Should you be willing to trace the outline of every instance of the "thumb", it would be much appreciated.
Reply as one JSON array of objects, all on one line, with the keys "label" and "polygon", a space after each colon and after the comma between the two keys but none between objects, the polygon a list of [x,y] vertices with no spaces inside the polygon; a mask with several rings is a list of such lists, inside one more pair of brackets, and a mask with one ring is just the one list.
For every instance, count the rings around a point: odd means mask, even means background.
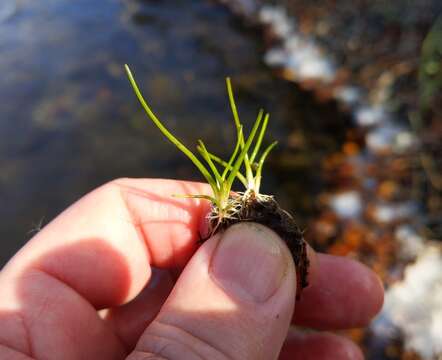
[{"label": "thumb", "polygon": [[206,241],[189,262],[177,282],[172,292],[155,319],[143,333],[134,351],[127,359],[193,359],[277,359],[288,330],[293,313],[296,288],[296,281],[294,265],[288,248],[275,233],[262,225],[251,223],[243,223],[232,226],[222,234],[218,234]]}]

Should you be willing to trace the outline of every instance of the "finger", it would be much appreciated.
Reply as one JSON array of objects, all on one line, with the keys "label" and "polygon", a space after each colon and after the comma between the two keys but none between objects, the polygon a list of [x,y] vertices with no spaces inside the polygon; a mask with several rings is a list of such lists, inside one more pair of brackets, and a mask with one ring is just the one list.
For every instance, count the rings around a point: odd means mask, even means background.
[{"label": "finger", "polygon": [[[312,248],[308,247],[308,255],[310,260],[309,279],[311,286],[302,291],[301,301],[297,301],[297,308],[295,312],[294,323],[304,326],[328,330],[365,326],[382,306],[383,296],[383,290],[377,277],[367,268],[354,261],[339,257],[316,254]],[[158,298],[158,294],[164,291],[164,301],[171,288],[172,280],[165,278],[162,285],[168,284],[167,291],[159,289],[154,297],[146,294],[138,300],[124,306],[124,311],[120,312],[118,308],[112,311],[112,318],[115,329],[131,348],[135,345],[144,328],[148,326],[159,310],[163,302]],[[339,279],[340,272],[345,276],[356,276],[352,281],[358,285],[365,282],[369,284],[367,291],[358,290],[353,286],[343,286]],[[327,296],[332,296],[338,300],[330,302]],[[328,306],[328,311],[320,304],[325,301]],[[335,280],[331,279],[330,273],[334,275]],[[349,310],[348,312],[342,311],[342,307]],[[151,304],[153,300],[157,301],[155,305]],[[353,290],[353,295],[346,293]],[[321,270],[324,274],[318,275]],[[351,296],[355,296],[356,300]],[[145,299],[144,303],[141,299]]]},{"label": "finger", "polygon": [[0,302],[0,318],[7,318],[11,326],[0,328],[0,343],[37,357],[42,354],[49,359],[106,358],[117,358],[123,355],[122,344],[98,316],[96,310],[123,304],[134,298],[146,284],[150,277],[150,266],[169,267],[180,266],[186,262],[196,247],[201,220],[208,211],[208,204],[202,201],[172,198],[171,194],[200,193],[208,190],[202,184],[160,180],[131,180],[127,179],[110,183],[87,195],[60,215],[31,240],[5,267],[0,274],[0,287],[2,291]]},{"label": "finger", "polygon": [[[108,309],[104,315],[104,318],[114,330],[120,339],[123,339],[128,349],[133,349],[136,343],[145,329],[159,313],[161,307],[169,295],[175,283],[176,276],[168,271],[160,271],[156,270],[152,275],[155,280],[151,280],[146,288],[132,301],[122,306]],[[309,279],[315,279],[317,268],[316,253],[308,246],[308,255],[310,262],[309,275]]]},{"label": "finger", "polygon": [[7,347],[0,345],[0,354],[2,355],[2,359],[5,360],[34,360],[34,359],[8,347]]},{"label": "finger", "polygon": [[324,360],[361,360],[364,358],[360,349],[350,340],[334,334],[328,333],[308,333],[290,332],[280,354],[279,360],[315,360],[319,359]]},{"label": "finger", "polygon": [[294,324],[325,330],[340,329],[366,326],[381,309],[383,302],[383,286],[376,274],[364,265],[354,260],[322,254],[318,254],[316,273],[311,285],[303,291],[301,299],[297,302],[294,320]]},{"label": "finger", "polygon": [[[2,271],[2,279],[10,279],[25,270],[37,268],[50,274],[66,283],[98,308],[109,307],[123,303],[136,296],[145,285],[150,275],[150,266],[170,267],[183,265],[193,253],[199,238],[198,232],[209,206],[206,201],[172,198],[174,193],[200,193],[208,190],[203,184],[164,180],[122,179],[107,184],[87,195],[62,213],[30,241],[7,265]],[[73,252],[63,251],[68,248]]]},{"label": "finger", "polygon": [[296,288],[295,270],[291,256],[286,246],[274,232],[260,225],[251,223],[236,224],[221,234],[211,238],[200,248],[185,268],[168,299],[155,319],[144,332],[133,353],[129,356],[129,360],[151,358],[184,359],[276,359],[286,336],[293,311]]},{"label": "finger", "polygon": [[153,269],[152,275],[148,285],[145,287],[137,297],[128,303],[118,307],[107,309],[103,315],[103,318],[125,344],[127,349],[132,350],[145,329],[157,315],[170,293],[175,283],[173,276],[166,270]]}]

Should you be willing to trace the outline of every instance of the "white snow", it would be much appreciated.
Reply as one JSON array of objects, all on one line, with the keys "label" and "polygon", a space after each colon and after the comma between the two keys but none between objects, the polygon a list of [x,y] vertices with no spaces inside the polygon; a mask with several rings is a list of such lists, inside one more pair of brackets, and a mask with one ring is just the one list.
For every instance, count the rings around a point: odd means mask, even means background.
[{"label": "white snow", "polygon": [[273,33],[279,37],[283,43],[280,47],[276,47],[268,50],[265,59],[266,63],[271,66],[283,66],[287,68],[301,80],[307,80],[311,79],[320,80],[328,82],[333,80],[335,76],[335,69],[328,57],[324,54],[322,50],[311,37],[305,36],[299,32],[293,19],[287,16],[286,12],[282,7],[274,6],[263,6],[259,13],[259,18],[262,23],[271,27]]},{"label": "white snow", "polygon": [[369,149],[375,153],[392,150],[392,147],[396,136],[400,133],[400,129],[397,126],[391,125],[385,126],[376,128],[367,134],[366,139],[366,143]]},{"label": "white snow", "polygon": [[411,201],[405,201],[407,202],[395,203],[380,203],[375,205],[374,210],[374,216],[376,220],[382,223],[388,223],[403,220],[413,215],[416,211],[416,205]]},{"label": "white snow", "polygon": [[357,123],[362,126],[370,126],[375,125],[385,120],[388,116],[384,108],[380,106],[363,106],[358,109],[355,113],[355,118]]},{"label": "white snow", "polygon": [[436,356],[442,356],[442,250],[440,244],[426,247],[420,254],[416,262],[406,268],[404,280],[392,286],[386,293],[385,301],[381,316],[385,317],[403,332],[405,339],[405,347],[416,352],[425,359],[432,359]]},{"label": "white snow", "polygon": [[339,216],[343,218],[355,218],[359,216],[362,211],[362,203],[360,195],[357,191],[346,191],[348,192],[343,192],[332,196],[330,200],[330,205],[336,213]]},{"label": "white snow", "polygon": [[397,227],[395,231],[395,238],[399,245],[400,256],[405,259],[412,259],[416,258],[418,254],[424,250],[424,240],[409,224],[404,224]]},{"label": "white snow", "polygon": [[342,86],[344,87],[339,87],[335,89],[334,94],[335,98],[343,103],[348,105],[352,105],[356,103],[360,100],[361,96],[361,92],[359,88],[355,86]]}]

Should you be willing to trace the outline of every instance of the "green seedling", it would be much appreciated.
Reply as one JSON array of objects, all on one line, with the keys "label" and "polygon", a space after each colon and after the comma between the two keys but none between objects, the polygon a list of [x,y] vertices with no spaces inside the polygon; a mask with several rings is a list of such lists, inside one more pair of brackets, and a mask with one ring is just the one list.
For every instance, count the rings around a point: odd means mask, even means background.
[{"label": "green seedling", "polygon": [[[212,202],[216,207],[219,219],[234,217],[238,210],[238,203],[236,198],[231,196],[232,186],[236,177],[244,185],[246,194],[255,196],[259,196],[263,165],[269,153],[277,143],[276,141],[267,147],[256,162],[267,127],[269,114],[263,117],[264,111],[260,110],[248,137],[244,136],[243,127],[239,118],[230,79],[226,78],[227,89],[236,129],[237,138],[235,147],[228,161],[223,160],[209,151],[202,140],[198,140],[197,150],[202,159],[201,160],[168,130],[151,109],[144,98],[129,67],[125,65],[126,72],[137,97],[152,122],[157,126],[164,136],[189,158],[200,172],[212,189],[213,195],[184,195],[191,198],[201,198]],[[245,167],[245,176],[241,171],[241,167]]]},{"label": "green seedling", "polygon": [[[228,160],[223,159],[209,151],[202,140],[198,140],[196,148],[198,153],[194,153],[172,134],[153,112],[143,96],[128,65],[125,66],[128,78],[138,99],[151,121],[155,124],[165,137],[190,159],[210,186],[212,190],[212,195],[195,194],[177,195],[183,197],[204,199],[212,203],[211,211],[208,216],[209,224],[209,237],[219,231],[223,231],[234,224],[240,222],[257,222],[271,228],[280,235],[287,244],[292,253],[300,278],[300,290],[308,285],[307,279],[309,263],[306,252],[306,246],[302,234],[291,215],[280,207],[271,195],[265,195],[260,193],[263,166],[271,150],[276,146],[277,142],[273,142],[261,152],[261,148],[269,120],[269,114],[260,109],[248,136],[244,132],[244,128],[240,120],[230,79],[226,79],[228,97],[236,131],[236,139],[234,148]],[[244,185],[244,192],[232,192],[232,187],[236,178]]]}]

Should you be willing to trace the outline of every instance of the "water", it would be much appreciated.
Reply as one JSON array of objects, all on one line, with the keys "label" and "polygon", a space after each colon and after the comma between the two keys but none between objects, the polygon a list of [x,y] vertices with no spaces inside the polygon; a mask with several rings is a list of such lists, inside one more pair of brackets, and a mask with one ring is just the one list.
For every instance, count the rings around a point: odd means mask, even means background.
[{"label": "water", "polygon": [[[277,193],[286,207],[296,211],[302,225],[315,206],[313,195],[320,187],[321,179],[316,169],[323,153],[335,148],[342,136],[342,125],[346,120],[338,116],[334,104],[318,106],[311,96],[302,92],[293,85],[276,79],[261,62],[263,50],[256,30],[245,28],[222,6],[210,1],[128,1],[104,0],[98,3],[85,0],[48,0],[44,2],[2,0],[0,24],[0,146],[0,266],[32,236],[32,232],[45,224],[64,208],[81,196],[104,182],[120,177],[163,177],[201,180],[191,164],[170,144],[163,139],[142,112],[123,73],[123,63],[129,63],[154,110],[185,143],[192,147],[198,138],[203,138],[211,149],[225,156],[232,147],[234,133],[225,92],[224,78],[231,75],[237,93],[240,113],[245,123],[249,125],[261,105],[273,114],[268,136],[282,142],[275,154],[270,160],[265,173],[264,191]],[[320,133],[324,128],[335,137]]]}]

